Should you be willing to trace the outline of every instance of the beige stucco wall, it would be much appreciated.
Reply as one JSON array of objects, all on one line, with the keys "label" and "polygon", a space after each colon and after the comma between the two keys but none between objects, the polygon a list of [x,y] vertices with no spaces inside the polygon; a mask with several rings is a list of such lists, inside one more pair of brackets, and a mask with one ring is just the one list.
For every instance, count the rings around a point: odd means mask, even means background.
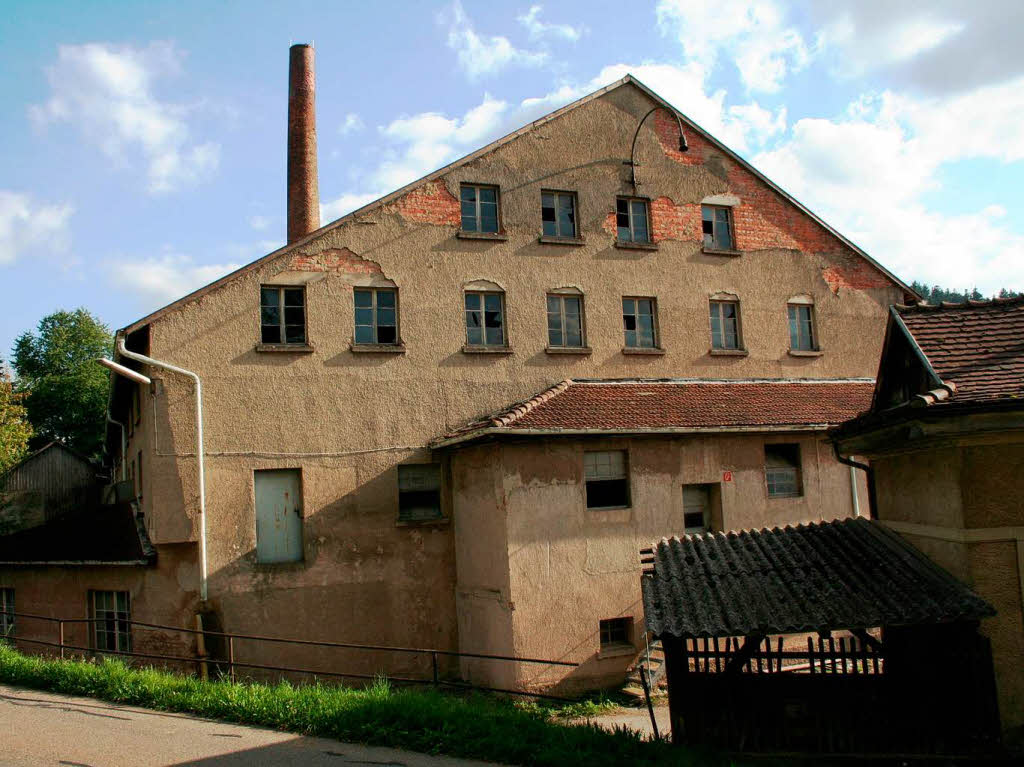
[{"label": "beige stucco wall", "polygon": [[937,444],[893,446],[901,452],[871,456],[876,476],[879,516],[884,521],[904,522],[922,526],[903,533],[909,541],[972,588],[996,608],[997,615],[982,622],[981,631],[991,640],[1001,714],[1005,728],[1024,726],[1024,598],[1021,567],[1024,560],[1024,479],[1019,468],[1024,465],[1024,445],[1018,432],[984,437],[947,439]]},{"label": "beige stucco wall", "polygon": [[[470,578],[463,594],[456,582],[456,559],[469,562],[478,548],[499,563],[507,545],[487,524],[469,553],[446,524],[397,525],[397,464],[433,460],[425,446],[448,429],[535,393],[566,377],[833,377],[874,376],[888,307],[902,292],[712,146],[693,135],[691,154],[681,159],[665,149],[648,122],[638,141],[639,193],[658,201],[666,234],[655,251],[617,249],[606,225],[617,195],[632,193],[625,161],[638,119],[653,103],[629,85],[550,121],[395,202],[361,215],[151,321],[150,355],[200,373],[204,391],[211,602],[229,630],[454,648],[469,624],[491,626],[508,620],[506,607],[478,596],[479,590],[509,590],[502,578]],[[196,542],[198,529],[192,384],[178,376],[152,369],[155,385],[143,397],[144,417],[129,446],[129,456],[144,447],[145,517],[155,543]],[[275,467],[302,468],[306,558],[301,564],[262,567],[254,562],[252,470]],[[353,285],[387,283],[398,285],[404,354],[352,353]],[[305,284],[310,353],[257,351],[260,284]],[[466,354],[462,290],[473,280],[490,280],[505,289],[510,355]],[[584,292],[589,355],[546,355],[545,292],[566,285]],[[452,217],[462,180],[500,185],[505,241],[459,240]],[[743,206],[737,209],[737,238],[754,244],[736,257],[706,255],[699,244],[699,202],[714,194],[732,194]],[[623,355],[621,296],[657,296],[663,356]],[[539,244],[541,188],[577,190],[582,247]],[[708,297],[721,290],[739,296],[747,357],[709,356]],[[822,357],[790,357],[785,304],[795,294],[815,300]],[[486,518],[489,489],[480,486],[466,513]],[[812,505],[788,506],[781,516],[795,520],[814,516]],[[667,503],[678,494],[666,490],[650,503]],[[736,509],[751,508],[740,497],[728,501]],[[759,523],[746,518],[737,512],[738,526]]]},{"label": "beige stucco wall", "polygon": [[[731,435],[670,438],[577,439],[525,440],[453,452],[452,467],[454,477],[473,476],[472,484],[464,488],[456,481],[453,496],[459,590],[483,580],[502,588],[497,601],[509,605],[510,626],[504,614],[486,626],[486,639],[476,623],[460,623],[460,643],[488,652],[505,652],[509,641],[517,657],[550,658],[582,664],[573,671],[527,664],[519,665],[517,683],[529,687],[548,686],[557,681],[565,688],[616,683],[635,658],[635,652],[602,657],[597,624],[604,618],[633,617],[635,649],[642,649],[643,615],[640,588],[640,550],[663,537],[684,534],[682,485],[710,483],[718,487],[721,505],[711,520],[715,528],[726,530],[781,525],[851,516],[850,470],[834,461],[820,434],[805,435]],[[587,510],[583,477],[583,450],[621,449],[628,451],[631,503],[628,509]],[[764,444],[779,441],[798,442],[803,456],[803,497],[768,499],[764,476]],[[488,556],[506,539],[507,555]],[[732,471],[732,482],[723,482],[725,471]],[[474,551],[474,556],[463,558],[462,551]]]}]

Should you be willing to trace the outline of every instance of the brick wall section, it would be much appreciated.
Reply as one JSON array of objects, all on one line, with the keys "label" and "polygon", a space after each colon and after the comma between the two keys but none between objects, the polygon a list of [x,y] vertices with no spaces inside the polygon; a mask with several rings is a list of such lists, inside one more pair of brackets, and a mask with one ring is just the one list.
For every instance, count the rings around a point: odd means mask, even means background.
[{"label": "brick wall section", "polygon": [[329,249],[313,254],[298,254],[292,257],[290,268],[296,271],[325,272],[337,272],[351,274],[382,274],[382,269],[377,263],[363,258],[347,248]]},{"label": "brick wall section", "polygon": [[[673,117],[665,110],[659,110],[654,116],[656,134],[665,154],[674,161],[690,166],[706,164],[712,160],[725,169],[729,191],[740,198],[740,204],[733,208],[736,243],[738,250],[788,249],[828,255],[837,262],[823,271],[823,276],[835,293],[842,287],[858,289],[883,288],[892,284],[887,277],[849,249],[843,242],[759,179],[693,131],[687,131],[689,151],[684,154],[678,150],[678,127]],[[677,239],[701,239],[699,224],[691,234],[684,228],[684,236]],[[659,225],[655,218],[655,229]]]},{"label": "brick wall section", "polygon": [[460,206],[458,201],[447,188],[443,180],[435,180],[426,183],[403,196],[393,206],[403,218],[411,222],[436,225],[450,225],[459,226],[461,222]]},{"label": "brick wall section", "polygon": [[696,204],[677,205],[668,197],[664,196],[653,200],[650,205],[653,242],[659,242],[663,240],[701,240],[700,205]]}]

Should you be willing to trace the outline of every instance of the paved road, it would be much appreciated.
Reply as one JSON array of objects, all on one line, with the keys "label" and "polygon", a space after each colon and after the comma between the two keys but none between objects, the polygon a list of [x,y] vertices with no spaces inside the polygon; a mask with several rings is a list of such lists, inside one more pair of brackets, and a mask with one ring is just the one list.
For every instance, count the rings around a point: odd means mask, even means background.
[{"label": "paved road", "polygon": [[198,765],[213,767],[276,767],[280,765],[306,765],[317,767],[470,767],[487,763],[430,756],[393,749],[359,746],[326,739],[302,737],[276,731],[221,723],[188,716],[123,706],[86,698],[72,697],[0,685],[0,767],[122,767],[148,767],[152,765]]}]

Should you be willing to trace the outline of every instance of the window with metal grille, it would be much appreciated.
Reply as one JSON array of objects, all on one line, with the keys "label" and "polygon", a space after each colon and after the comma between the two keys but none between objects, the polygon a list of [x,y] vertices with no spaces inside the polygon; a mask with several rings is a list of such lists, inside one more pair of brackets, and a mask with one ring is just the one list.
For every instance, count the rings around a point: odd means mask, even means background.
[{"label": "window with metal grille", "polygon": [[732,301],[714,301],[710,302],[710,314],[712,345],[712,349],[735,350],[740,349],[739,315],[739,303]]},{"label": "window with metal grille", "polygon": [[89,592],[90,609],[93,628],[92,632],[93,648],[98,651],[131,652],[130,605],[129,593],[125,591],[105,591],[93,590]]},{"label": "window with metal grille", "polygon": [[13,638],[15,634],[15,592],[13,588],[0,588],[0,641]]},{"label": "window with metal grille", "polygon": [[789,303],[787,308],[790,334],[791,349],[798,351],[817,351],[816,333],[815,335],[813,305]]},{"label": "window with metal grille", "polygon": [[261,290],[261,342],[265,344],[289,344],[304,345],[306,341],[305,308],[305,290],[301,287],[285,287],[263,286]]},{"label": "window with metal grille", "polygon": [[489,346],[500,347],[506,345],[504,300],[504,294],[496,292],[465,292],[465,308],[467,335],[467,346]]},{"label": "window with metal grille", "polygon": [[633,621],[631,617],[619,617],[621,618],[602,619],[599,623],[600,645],[602,649],[631,644],[631,630]]},{"label": "window with metal grille", "polygon": [[625,344],[626,348],[657,348],[656,300],[652,298],[639,298],[627,297],[622,299],[622,304]]},{"label": "window with metal grille", "polygon": [[499,194],[497,186],[490,186],[463,184],[460,189],[461,217],[461,230],[468,232],[499,233],[499,208],[498,204]]},{"label": "window with metal grille", "polygon": [[702,205],[702,215],[703,245],[707,249],[726,250],[732,250],[734,246],[732,226],[732,214],[731,209],[727,207]]},{"label": "window with metal grille", "polygon": [[354,288],[355,344],[370,344],[393,345],[398,343],[398,321],[397,290],[390,288]]},{"label": "window with metal grille", "polygon": [[576,217],[576,195],[571,192],[564,192],[544,191],[542,195],[542,231],[544,236],[551,237],[573,238],[577,237]]},{"label": "window with metal grille", "polygon": [[616,214],[617,236],[618,241],[628,243],[650,243],[649,216],[648,201],[641,199],[619,197],[617,201]]},{"label": "window with metal grille", "polygon": [[586,504],[588,509],[624,508],[630,505],[627,451],[615,450],[613,451],[588,451],[584,453],[584,469],[586,489]]},{"label": "window with metal grille", "polygon": [[442,518],[441,501],[441,466],[437,464],[398,465],[399,507],[399,521],[418,521]]},{"label": "window with metal grille", "polygon": [[583,319],[583,310],[582,297],[578,295],[571,295],[549,294],[547,298],[547,315],[549,342],[549,347],[573,347],[580,348],[584,346]]},{"label": "window with metal grille", "polygon": [[799,445],[794,443],[765,444],[765,474],[768,497],[798,497],[802,495],[801,471],[801,461]]}]

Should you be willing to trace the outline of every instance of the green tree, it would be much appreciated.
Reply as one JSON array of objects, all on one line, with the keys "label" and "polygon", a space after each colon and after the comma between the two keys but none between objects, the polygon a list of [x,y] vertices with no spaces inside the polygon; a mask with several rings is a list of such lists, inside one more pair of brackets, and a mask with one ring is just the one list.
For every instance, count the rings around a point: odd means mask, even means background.
[{"label": "green tree", "polygon": [[0,475],[21,460],[28,452],[29,441],[33,434],[32,428],[27,419],[27,412],[23,401],[25,396],[15,390],[9,374],[0,359]]},{"label": "green tree", "polygon": [[33,448],[56,439],[88,456],[98,457],[103,446],[108,379],[107,372],[94,362],[98,357],[110,355],[113,341],[109,328],[82,307],[73,311],[59,311],[45,317],[40,321],[36,332],[27,331],[16,339],[12,362],[17,379],[15,388],[27,395],[25,402],[29,421],[34,429]]}]

